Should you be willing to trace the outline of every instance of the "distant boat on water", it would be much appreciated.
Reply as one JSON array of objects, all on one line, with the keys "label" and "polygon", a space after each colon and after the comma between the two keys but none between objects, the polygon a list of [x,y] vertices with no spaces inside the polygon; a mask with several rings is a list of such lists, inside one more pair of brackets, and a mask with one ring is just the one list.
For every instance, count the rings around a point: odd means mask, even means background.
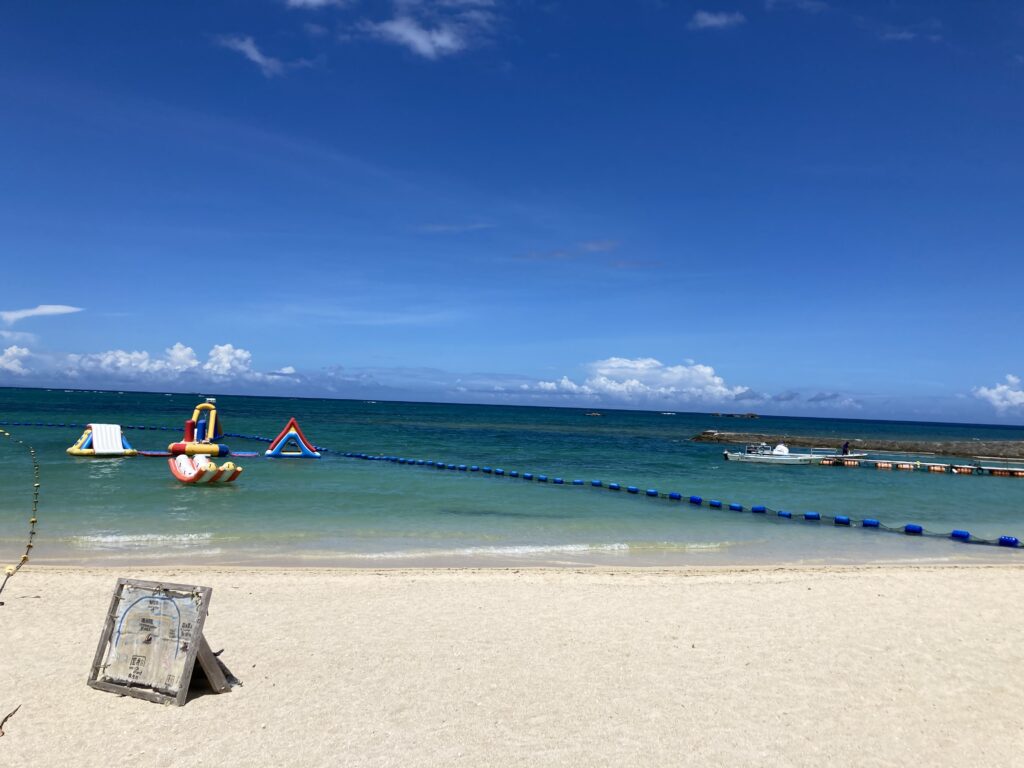
[{"label": "distant boat on water", "polygon": [[828,449],[812,449],[810,453],[791,453],[786,444],[780,443],[773,448],[766,443],[762,442],[746,445],[743,451],[723,451],[723,458],[728,461],[787,465],[804,464],[820,464],[823,459],[861,458],[867,455],[863,453],[837,453]]}]

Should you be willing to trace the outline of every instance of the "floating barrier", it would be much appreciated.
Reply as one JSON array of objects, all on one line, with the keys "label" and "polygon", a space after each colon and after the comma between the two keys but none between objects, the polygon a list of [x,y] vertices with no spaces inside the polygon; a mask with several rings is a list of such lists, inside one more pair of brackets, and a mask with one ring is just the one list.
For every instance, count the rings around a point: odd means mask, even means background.
[{"label": "floating barrier", "polygon": [[[37,534],[37,521],[39,497],[41,484],[39,463],[34,447],[20,439],[14,437],[4,429],[0,429],[0,437],[11,440],[27,449],[32,464],[33,474],[31,513],[29,520],[29,531],[23,553],[14,565],[8,565],[4,567],[4,577],[0,584],[0,593],[1,595],[9,580],[28,563],[30,556],[35,545],[34,540]],[[4,601],[0,601],[0,606],[4,605]]]},{"label": "floating barrier", "polygon": [[882,459],[851,459],[829,458],[821,461],[819,466],[835,466],[853,468],[857,467],[881,470],[918,471],[933,474],[980,475],[1024,478],[1024,467],[1007,466],[1003,467],[980,463],[972,464],[962,464]]},{"label": "floating barrier", "polygon": [[[811,511],[798,514],[785,510],[775,510],[763,505],[745,506],[739,503],[731,502],[727,504],[717,499],[706,500],[700,495],[685,496],[678,491],[664,492],[654,489],[648,489],[641,495],[637,486],[626,486],[627,494],[659,499],[679,504],[685,500],[692,506],[706,506],[712,509],[740,512],[747,510],[756,515],[774,514],[778,520],[798,520],[808,523],[831,523],[835,527],[868,529],[913,536],[949,539],[958,542],[1010,548],[1024,548],[1018,538],[1013,536],[1001,536],[997,538],[986,538],[975,536],[963,529],[956,529],[947,533],[930,531],[915,523],[909,523],[902,526],[889,526],[874,518],[857,519],[849,515],[832,515]],[[499,472],[483,466],[482,473],[495,477],[520,478],[524,481],[534,481],[545,484],[556,484],[574,488],[605,489],[612,492],[622,491],[621,483],[592,479],[588,483],[581,479],[574,479],[567,485],[562,478],[555,478],[555,483],[548,483],[549,476],[517,471]],[[379,461],[410,466],[434,466],[438,469],[465,470],[466,465],[448,464],[444,462],[353,452],[344,452],[342,457],[368,461]],[[480,467],[472,465],[469,471],[476,472]]]}]

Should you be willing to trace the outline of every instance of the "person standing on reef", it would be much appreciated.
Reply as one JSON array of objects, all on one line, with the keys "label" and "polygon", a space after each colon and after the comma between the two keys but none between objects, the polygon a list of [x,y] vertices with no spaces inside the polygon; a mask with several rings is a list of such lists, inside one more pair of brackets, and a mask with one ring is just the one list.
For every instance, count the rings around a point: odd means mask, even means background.
[{"label": "person standing on reef", "polygon": [[850,451],[849,447],[850,447],[849,441],[845,441],[843,445],[841,451],[842,455],[848,455]]}]

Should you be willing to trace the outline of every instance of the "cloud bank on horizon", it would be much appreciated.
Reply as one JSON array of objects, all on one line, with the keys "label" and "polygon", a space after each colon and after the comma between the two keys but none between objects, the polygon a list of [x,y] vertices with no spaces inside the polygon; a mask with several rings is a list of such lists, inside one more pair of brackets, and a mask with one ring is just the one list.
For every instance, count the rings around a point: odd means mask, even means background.
[{"label": "cloud bank on horizon", "polygon": [[[88,388],[118,388],[129,386],[151,391],[214,384],[229,393],[339,397],[386,397],[478,403],[697,410],[724,407],[745,410],[767,407],[771,413],[817,415],[857,412],[864,406],[858,398],[839,392],[798,392],[788,390],[775,394],[757,392],[747,386],[727,383],[711,366],[690,360],[671,365],[650,357],[611,357],[584,364],[585,376],[577,381],[567,375],[548,380],[516,374],[470,374],[431,369],[343,367],[337,364],[313,371],[300,371],[290,365],[264,372],[254,367],[252,352],[231,343],[214,344],[202,360],[191,346],[177,342],[161,354],[117,349],[95,353],[39,354],[14,344],[0,352],[0,385],[70,386]],[[1003,383],[973,388],[973,397],[991,405],[999,416],[1024,412],[1024,391],[1019,377],[1008,373]]]}]

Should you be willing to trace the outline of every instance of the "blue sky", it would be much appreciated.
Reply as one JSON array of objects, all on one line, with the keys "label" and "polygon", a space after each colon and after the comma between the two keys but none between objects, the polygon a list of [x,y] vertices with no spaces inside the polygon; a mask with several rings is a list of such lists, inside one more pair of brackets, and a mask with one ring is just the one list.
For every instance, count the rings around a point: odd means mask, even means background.
[{"label": "blue sky", "polygon": [[0,385],[122,388],[948,420],[1024,423],[1022,278],[1024,270],[1024,6],[1016,2],[849,2],[842,0],[559,2],[520,0],[241,0],[169,3],[6,3],[0,11],[0,247],[4,261],[0,308]]}]

